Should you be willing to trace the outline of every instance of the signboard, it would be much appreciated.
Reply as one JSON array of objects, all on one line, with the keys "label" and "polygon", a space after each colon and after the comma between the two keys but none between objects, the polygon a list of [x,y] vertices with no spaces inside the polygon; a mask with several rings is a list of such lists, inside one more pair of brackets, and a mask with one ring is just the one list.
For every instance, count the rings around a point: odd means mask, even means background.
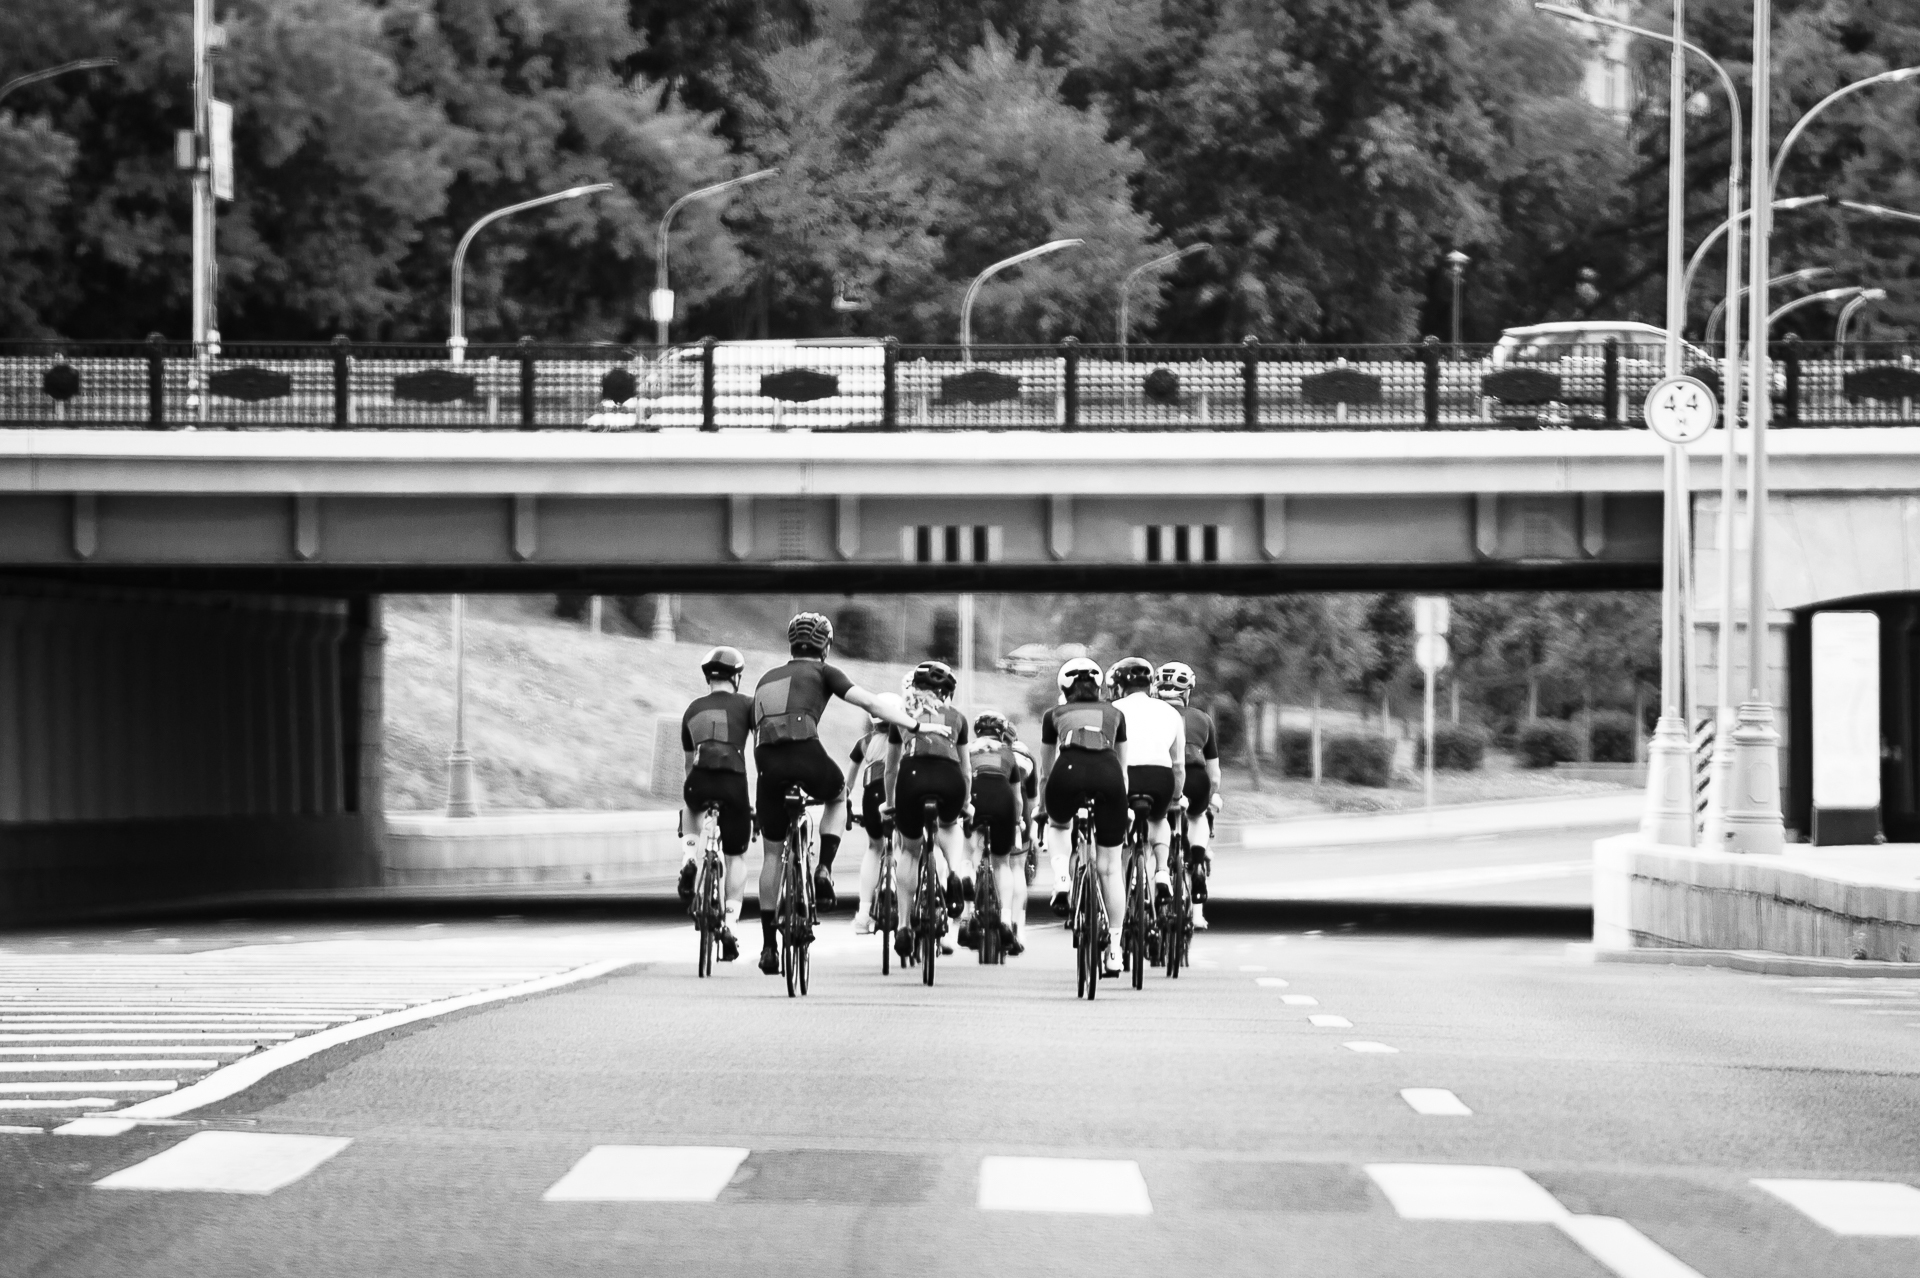
[{"label": "signboard", "polygon": [[233,109],[231,104],[211,99],[208,104],[208,115],[211,186],[213,195],[218,199],[232,201],[235,197],[232,140]]},{"label": "signboard", "polygon": [[1812,798],[1815,809],[1876,809],[1881,804],[1879,618],[1872,612],[1821,612],[1814,615],[1811,628]]},{"label": "signboard", "polygon": [[1649,428],[1659,437],[1669,443],[1679,445],[1695,442],[1710,432],[1717,418],[1718,408],[1714,393],[1706,384],[1690,376],[1668,377],[1655,385],[1644,402],[1643,413]]},{"label": "signboard", "polygon": [[1418,596],[1413,599],[1416,635],[1444,635],[1449,632],[1450,624],[1449,600],[1443,596]]},{"label": "signboard", "polygon": [[1417,666],[1424,672],[1430,674],[1446,667],[1450,659],[1449,649],[1445,636],[1441,634],[1421,634],[1416,637],[1414,655]]}]

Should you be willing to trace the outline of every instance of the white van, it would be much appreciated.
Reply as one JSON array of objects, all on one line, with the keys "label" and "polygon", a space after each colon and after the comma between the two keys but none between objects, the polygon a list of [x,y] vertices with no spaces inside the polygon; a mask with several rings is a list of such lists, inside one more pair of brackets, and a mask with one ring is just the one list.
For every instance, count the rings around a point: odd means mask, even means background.
[{"label": "white van", "polygon": [[[834,339],[784,339],[718,342],[713,345],[715,426],[784,429],[841,429],[879,426],[882,414],[885,348],[879,339],[838,338]],[[661,360],[638,357],[628,366],[638,385],[638,395],[626,404],[605,406],[586,421],[589,428],[610,430],[702,427],[702,346],[686,345],[670,348]]]}]

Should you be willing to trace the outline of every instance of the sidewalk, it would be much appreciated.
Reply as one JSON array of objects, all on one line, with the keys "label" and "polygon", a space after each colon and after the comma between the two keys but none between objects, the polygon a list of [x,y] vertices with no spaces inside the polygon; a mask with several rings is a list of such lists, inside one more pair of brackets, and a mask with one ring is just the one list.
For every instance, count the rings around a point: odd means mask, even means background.
[{"label": "sidewalk", "polygon": [[1617,794],[1588,795],[1443,806],[1413,811],[1326,816],[1238,826],[1224,822],[1220,831],[1221,844],[1256,849],[1329,847],[1455,838],[1472,835],[1568,829],[1613,825],[1630,827],[1639,821],[1645,798],[1640,791],[1623,791]]}]

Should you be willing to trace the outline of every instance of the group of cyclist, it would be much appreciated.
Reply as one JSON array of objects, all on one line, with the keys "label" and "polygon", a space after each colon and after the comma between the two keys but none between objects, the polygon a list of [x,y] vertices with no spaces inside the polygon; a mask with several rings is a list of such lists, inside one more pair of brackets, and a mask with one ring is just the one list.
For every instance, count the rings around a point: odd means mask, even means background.
[{"label": "group of cyclist", "polygon": [[[1037,760],[1006,715],[988,710],[969,721],[952,702],[958,683],[950,666],[923,661],[905,678],[900,701],[865,690],[827,661],[834,635],[828,617],[803,611],[788,623],[789,661],[762,676],[751,697],[739,691],[746,661],[738,649],[717,646],[701,662],[709,691],[689,704],[681,724],[687,763],[680,897],[692,901],[706,811],[717,810],[725,880],[721,959],[734,961],[755,811],[764,847],[760,882],[761,972],[779,975],[774,910],[789,819],[785,796],[795,788],[823,807],[812,887],[819,908],[831,909],[836,900],[831,875],[854,800],[866,840],[853,930],[872,935],[874,896],[894,830],[900,835],[896,875],[900,919],[913,919],[922,856],[940,857],[948,914],[960,917],[959,942],[978,946],[981,932],[972,905],[981,858],[987,858],[1001,902],[1024,902],[1033,828],[1041,825],[1054,879],[1051,908],[1066,917],[1071,883],[1071,821],[1083,808],[1091,811],[1095,861],[1109,918],[1118,917],[1125,898],[1121,849],[1134,801],[1145,800],[1157,901],[1171,895],[1167,863],[1172,812],[1187,813],[1193,926],[1204,929],[1209,832],[1221,805],[1218,750],[1212,717],[1191,703],[1196,676],[1184,663],[1125,657],[1106,671],[1087,657],[1068,660],[1057,673],[1059,702],[1043,714]],[[835,696],[868,713],[869,725],[842,771],[819,738],[819,721]],[[1024,909],[1012,908],[999,920],[1001,947],[1009,956],[1023,953]],[[903,963],[912,957],[913,936],[903,927],[894,940]],[[750,741],[758,783],[749,803],[746,763]],[[1119,954],[1110,939],[1104,963],[1107,976],[1119,971]]]}]

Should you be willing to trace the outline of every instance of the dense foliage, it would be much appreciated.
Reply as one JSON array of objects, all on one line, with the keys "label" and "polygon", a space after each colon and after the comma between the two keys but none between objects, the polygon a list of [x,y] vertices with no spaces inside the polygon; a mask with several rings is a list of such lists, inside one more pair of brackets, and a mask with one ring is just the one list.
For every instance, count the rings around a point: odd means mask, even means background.
[{"label": "dense foliage", "polygon": [[[1111,336],[1118,277],[1156,252],[1203,241],[1213,247],[1136,287],[1135,337],[1395,341],[1445,329],[1444,253],[1458,246],[1474,259],[1466,295],[1467,335],[1485,339],[1504,325],[1584,313],[1657,316],[1665,104],[1656,90],[1622,123],[1580,97],[1585,36],[1507,0],[942,0],[224,0],[215,92],[236,106],[237,200],[220,211],[220,327],[228,338],[443,338],[451,246],[482,212],[579,182],[612,181],[614,191],[490,226],[468,260],[469,335],[627,341],[646,335],[657,219],[679,193],[756,167],[779,166],[780,178],[679,215],[670,253],[684,336],[823,335],[850,329],[952,341],[965,282],[986,262],[1053,237],[1088,243],[1006,275],[983,293],[975,325],[985,341]],[[186,328],[188,200],[172,147],[191,105],[188,7],[168,0],[12,0],[0,9],[0,81],[78,56],[115,55],[119,67],[26,86],[0,107],[0,335],[125,336]],[[1848,78],[1920,59],[1920,18],[1905,0],[1780,0],[1778,125]],[[1812,130],[1787,185],[1918,208],[1916,92],[1909,86],[1864,94]],[[1828,211],[1782,219],[1782,254],[1897,293],[1865,319],[1885,333],[1920,321],[1910,227]],[[1690,170],[1694,234],[1705,234],[1724,208],[1725,110],[1705,78]],[[1746,0],[1695,0],[1696,37],[1744,76]],[[1577,291],[1581,269],[1594,270],[1597,301]],[[1651,50],[1643,81],[1662,81]]]}]

